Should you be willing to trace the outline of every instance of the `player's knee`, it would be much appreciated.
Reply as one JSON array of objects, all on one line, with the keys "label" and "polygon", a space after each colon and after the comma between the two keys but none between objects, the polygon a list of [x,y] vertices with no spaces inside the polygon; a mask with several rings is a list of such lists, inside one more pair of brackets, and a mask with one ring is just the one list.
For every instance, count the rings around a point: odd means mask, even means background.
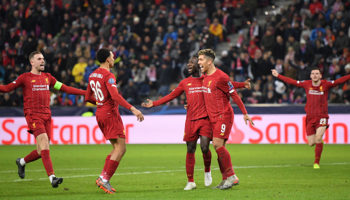
[{"label": "player's knee", "polygon": [[213,145],[213,146],[215,150],[223,146],[222,144],[216,143],[214,144]]},{"label": "player's knee", "polygon": [[187,146],[187,153],[195,153],[196,149],[195,147],[191,146]]},{"label": "player's knee", "polygon": [[308,145],[311,147],[315,145],[315,142],[308,142]]},{"label": "player's knee", "polygon": [[204,154],[208,153],[209,149],[210,148],[206,145],[201,145],[201,149],[203,154]]}]

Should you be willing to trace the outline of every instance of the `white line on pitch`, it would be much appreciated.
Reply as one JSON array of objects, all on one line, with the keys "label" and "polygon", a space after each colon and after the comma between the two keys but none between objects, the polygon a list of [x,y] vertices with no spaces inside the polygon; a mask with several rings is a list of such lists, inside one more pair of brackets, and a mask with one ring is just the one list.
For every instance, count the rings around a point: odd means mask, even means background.
[{"label": "white line on pitch", "polygon": [[[161,170],[153,171],[133,172],[122,172],[114,174],[117,176],[130,175],[155,174],[160,173],[161,173],[184,172],[184,169],[178,170]],[[234,168],[244,169],[248,169],[255,168],[255,169],[260,168],[280,168],[297,167],[301,167],[306,165],[298,164],[287,164],[285,165],[272,165],[252,166],[235,166]],[[25,179],[5,180],[0,180],[0,183],[18,182],[31,181],[36,180],[43,181],[49,179],[47,178],[39,178],[37,179]],[[63,176],[63,178],[77,178],[92,177],[96,177],[99,175],[97,174],[89,174],[85,175],[81,175],[67,176]],[[350,165],[350,162],[342,162],[340,163],[322,163],[322,165],[334,166],[335,165]],[[220,168],[212,168],[212,170],[217,170]],[[194,170],[203,170],[197,168]],[[84,169],[89,169],[87,168],[81,168]]]}]

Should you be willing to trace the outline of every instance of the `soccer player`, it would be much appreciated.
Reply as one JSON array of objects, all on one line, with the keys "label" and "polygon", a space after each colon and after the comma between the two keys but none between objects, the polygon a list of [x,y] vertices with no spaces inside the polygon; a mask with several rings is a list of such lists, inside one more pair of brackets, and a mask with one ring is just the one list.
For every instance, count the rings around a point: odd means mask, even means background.
[{"label": "soccer player", "polygon": [[320,160],[323,149],[323,142],[322,138],[326,130],[329,126],[328,121],[329,117],[328,112],[328,95],[329,89],[345,82],[350,79],[350,75],[344,76],[334,81],[320,80],[322,79],[322,75],[319,68],[311,68],[310,76],[311,80],[299,81],[289,78],[279,74],[276,70],[272,69],[272,75],[285,82],[294,86],[304,88],[305,90],[307,99],[305,107],[306,117],[306,132],[309,146],[315,146],[315,158],[313,168],[318,170],[320,167]]},{"label": "soccer player", "polygon": [[232,166],[230,154],[225,147],[225,144],[230,134],[233,122],[234,115],[232,107],[230,104],[230,95],[236,104],[237,104],[244,115],[244,120],[246,124],[248,120],[252,125],[253,123],[247,112],[243,103],[239,97],[228,75],[214,66],[215,52],[211,49],[203,49],[198,52],[198,63],[200,66],[201,72],[205,74],[202,84],[205,104],[212,128],[213,134],[213,140],[212,142],[218,156],[218,161],[223,179],[217,188],[222,189],[227,189],[235,185],[239,184],[239,180],[234,171]]},{"label": "soccer player", "polygon": [[49,73],[44,73],[45,65],[45,60],[43,54],[37,50],[29,54],[29,59],[31,66],[31,71],[21,75],[13,82],[7,85],[0,85],[0,92],[9,92],[21,86],[23,90],[24,108],[24,113],[29,130],[27,131],[35,136],[37,143],[37,149],[33,151],[23,158],[19,158],[15,161],[18,167],[18,176],[23,179],[25,176],[25,165],[42,157],[42,161],[52,186],[52,187],[56,188],[63,182],[63,178],[56,177],[53,168],[50,156],[49,143],[51,135],[52,135],[50,101],[50,87],[67,93],[79,95],[85,95],[85,90],[82,90],[67,86],[64,84],[58,81]]},{"label": "soccer player", "polygon": [[[147,102],[141,105],[148,108],[161,105],[170,101],[179,96],[184,92],[185,92],[187,99],[187,113],[185,125],[185,134],[183,138],[187,145],[186,164],[186,170],[188,181],[184,189],[185,190],[191,190],[196,188],[196,185],[194,181],[194,176],[195,154],[197,141],[200,137],[200,144],[203,156],[204,164],[204,180],[205,186],[210,186],[212,182],[211,169],[210,171],[211,159],[211,151],[209,150],[209,146],[211,138],[211,127],[205,107],[202,86],[203,77],[200,77],[200,74],[197,57],[193,56],[190,59],[187,65],[188,71],[191,76],[181,81],[178,86],[168,95],[156,101],[153,101],[147,98]],[[245,87],[250,88],[249,80],[242,83],[233,82],[239,87]]]},{"label": "soccer player", "polygon": [[109,181],[114,174],[126,150],[125,139],[125,132],[123,123],[118,109],[119,105],[123,106],[132,112],[136,116],[138,121],[143,121],[144,117],[140,111],[130,104],[118,93],[115,76],[109,71],[114,65],[114,55],[110,50],[102,48],[97,53],[97,60],[101,63],[99,68],[97,68],[94,72],[90,74],[86,97],[85,95],[86,101],[95,102],[97,106],[96,113],[96,119],[101,130],[105,138],[111,142],[113,148],[110,154],[106,158],[104,167],[99,177],[97,178],[96,183],[101,189],[110,194],[115,193],[115,189],[111,186]]}]

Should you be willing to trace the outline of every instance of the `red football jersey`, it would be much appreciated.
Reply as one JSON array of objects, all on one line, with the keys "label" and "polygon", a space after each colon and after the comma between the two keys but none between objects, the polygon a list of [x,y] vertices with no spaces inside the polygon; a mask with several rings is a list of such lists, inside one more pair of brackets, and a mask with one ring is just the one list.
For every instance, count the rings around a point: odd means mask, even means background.
[{"label": "red football jersey", "polygon": [[230,104],[230,95],[241,110],[243,114],[248,114],[242,102],[237,93],[233,84],[228,75],[219,69],[216,68],[216,70],[213,74],[205,76],[203,80],[203,86],[204,98],[206,107],[210,120],[210,121],[214,122],[218,120],[224,119],[233,118],[233,110]]},{"label": "red football jersey", "polygon": [[50,87],[54,87],[56,80],[50,73],[46,73],[42,72],[39,76],[30,72],[28,72],[20,75],[16,80],[9,84],[5,86],[0,87],[1,92],[5,87],[7,91],[11,91],[21,86],[23,90],[23,100],[24,112],[25,114],[29,112],[34,113],[40,113],[51,114],[50,105]]},{"label": "red football jersey", "polygon": [[188,78],[182,80],[179,84],[171,93],[164,97],[159,100],[153,102],[153,106],[158,106],[165,103],[170,101],[175,98],[179,96],[184,92],[185,92],[187,100],[187,119],[192,120],[203,118],[207,116],[206,108],[205,107],[203,94],[202,83],[203,78],[188,77]]},{"label": "red football jersey", "polygon": [[295,85],[295,86],[304,88],[306,92],[307,98],[306,104],[305,107],[305,111],[307,115],[317,116],[324,117],[328,117],[328,93],[330,88],[342,83],[350,79],[350,75],[345,76],[338,79],[334,81],[321,80],[321,84],[318,86],[313,86],[312,84],[312,80],[299,81],[286,77],[282,75],[278,75],[278,78],[285,82],[289,84]]},{"label": "red football jersey", "polygon": [[113,110],[114,112],[119,114],[118,106],[120,105],[128,109],[132,107],[124,98],[119,95],[117,89],[115,76],[108,70],[103,68],[99,68],[89,75],[89,83],[87,89],[87,98],[94,94],[96,101],[97,108],[96,113],[100,114],[107,113]]}]

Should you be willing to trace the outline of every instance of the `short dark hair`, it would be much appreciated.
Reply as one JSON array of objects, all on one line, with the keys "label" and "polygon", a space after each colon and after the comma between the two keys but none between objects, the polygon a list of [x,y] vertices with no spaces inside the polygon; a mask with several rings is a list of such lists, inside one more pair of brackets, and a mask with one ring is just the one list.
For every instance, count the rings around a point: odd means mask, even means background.
[{"label": "short dark hair", "polygon": [[102,48],[98,50],[97,55],[97,57],[96,55],[98,61],[101,63],[107,62],[106,61],[107,59],[110,55],[110,50],[109,50],[105,48]]},{"label": "short dark hair", "polygon": [[208,57],[212,59],[213,60],[215,60],[215,56],[216,56],[214,51],[211,49],[203,49],[198,52],[198,56],[203,55]]},{"label": "short dark hair", "polygon": [[311,71],[316,70],[318,70],[321,74],[321,70],[317,67],[315,66],[311,68],[310,72],[311,74]]},{"label": "short dark hair", "polygon": [[28,59],[29,57],[29,61],[37,54],[43,54],[39,51],[34,51],[30,53]]}]

